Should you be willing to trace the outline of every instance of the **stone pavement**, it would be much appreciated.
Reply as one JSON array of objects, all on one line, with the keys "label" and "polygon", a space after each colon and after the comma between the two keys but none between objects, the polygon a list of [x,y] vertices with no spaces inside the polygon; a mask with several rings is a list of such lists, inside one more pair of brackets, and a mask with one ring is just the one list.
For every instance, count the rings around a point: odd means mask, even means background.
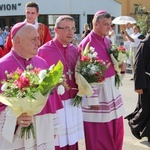
[{"label": "stone pavement", "polygon": [[85,148],[85,144],[84,140],[80,140],[79,143],[79,150],[87,150]]}]

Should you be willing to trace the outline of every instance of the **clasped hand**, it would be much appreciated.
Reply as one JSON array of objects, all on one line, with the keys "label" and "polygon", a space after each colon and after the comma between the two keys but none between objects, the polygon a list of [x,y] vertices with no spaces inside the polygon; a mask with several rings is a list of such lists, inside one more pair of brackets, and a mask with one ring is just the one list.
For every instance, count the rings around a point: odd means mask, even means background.
[{"label": "clasped hand", "polygon": [[17,119],[17,124],[23,127],[28,127],[32,122],[32,116],[27,115],[27,113],[22,113]]},{"label": "clasped hand", "polygon": [[126,71],[126,63],[122,62],[122,64],[118,67],[122,70],[120,71],[125,73]]}]

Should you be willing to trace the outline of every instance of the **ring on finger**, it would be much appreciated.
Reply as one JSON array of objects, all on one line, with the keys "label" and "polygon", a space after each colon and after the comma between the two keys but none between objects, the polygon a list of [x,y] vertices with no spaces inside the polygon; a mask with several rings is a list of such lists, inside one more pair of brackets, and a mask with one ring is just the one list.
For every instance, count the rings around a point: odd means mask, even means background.
[{"label": "ring on finger", "polygon": [[23,125],[24,121],[23,120],[19,122],[21,122]]}]

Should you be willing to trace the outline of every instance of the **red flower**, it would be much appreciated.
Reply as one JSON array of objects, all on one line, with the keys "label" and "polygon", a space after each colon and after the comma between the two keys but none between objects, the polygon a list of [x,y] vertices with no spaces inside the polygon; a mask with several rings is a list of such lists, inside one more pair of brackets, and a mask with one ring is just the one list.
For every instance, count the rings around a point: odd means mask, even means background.
[{"label": "red flower", "polygon": [[22,88],[27,87],[28,87],[30,82],[29,83],[29,79],[24,76],[20,76],[18,79],[18,81],[17,79],[14,83],[18,88],[18,89],[22,90]]},{"label": "red flower", "polygon": [[97,59],[97,63],[98,61],[100,65],[101,63],[101,65],[105,62],[103,60],[99,59]]},{"label": "red flower", "polygon": [[98,82],[102,82],[106,79],[104,77],[100,77],[98,80]]},{"label": "red flower", "polygon": [[120,46],[116,49],[121,52],[126,52],[126,48],[124,46]]},{"label": "red flower", "polygon": [[97,73],[94,75],[99,76],[101,75],[101,72],[95,72]]},{"label": "red flower", "polygon": [[100,59],[97,57],[95,57],[95,60],[99,61]]},{"label": "red flower", "polygon": [[42,70],[39,68],[35,68],[34,70],[35,74],[40,74],[38,73]]},{"label": "red flower", "polygon": [[82,56],[81,58],[81,62],[87,61],[88,63],[90,60],[91,59],[87,56]]}]

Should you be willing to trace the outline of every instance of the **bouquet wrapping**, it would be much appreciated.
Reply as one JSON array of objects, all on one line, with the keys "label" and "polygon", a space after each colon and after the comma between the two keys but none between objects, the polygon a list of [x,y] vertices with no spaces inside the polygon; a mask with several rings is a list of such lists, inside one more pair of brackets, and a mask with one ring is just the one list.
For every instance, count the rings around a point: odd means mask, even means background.
[{"label": "bouquet wrapping", "polygon": [[[23,113],[27,113],[27,114],[32,116],[37,114],[41,112],[45,105],[47,101],[49,95],[53,90],[54,88],[58,86],[64,82],[62,76],[63,78],[63,64],[59,61],[56,65],[52,65],[49,69],[42,70],[38,68],[33,68],[33,66],[31,65],[27,66],[26,70],[22,70],[17,68],[18,69],[14,72],[8,73],[6,70],[6,75],[7,79],[3,81],[2,82],[2,86],[1,88],[2,92],[0,96],[0,102],[10,107],[10,108],[16,117],[20,116]],[[30,134],[32,133],[34,139],[35,138],[35,134],[33,125],[31,122],[30,126],[26,127],[21,127],[21,138],[23,138],[26,134],[26,138],[30,138]]]},{"label": "bouquet wrapping", "polygon": [[116,73],[115,76],[115,86],[119,87],[122,83],[121,82],[121,78],[120,80],[121,73],[120,75],[121,71],[121,66],[124,62],[129,56],[129,55],[125,47],[121,46],[117,47],[116,45],[111,45],[111,48],[109,52],[110,54],[111,59],[114,65],[115,73]]},{"label": "bouquet wrapping", "polygon": [[74,99],[73,100],[72,104],[74,105],[72,106],[79,106],[82,100],[82,98],[85,94],[89,99],[94,93],[93,86],[92,87],[91,84],[92,82],[92,86],[94,84],[102,84],[105,79],[104,74],[108,67],[109,67],[109,63],[106,62],[98,58],[97,53],[93,47],[90,47],[90,42],[88,42],[84,50],[82,51],[81,52],[81,56],[79,60],[77,61],[76,68],[75,76],[76,82],[78,86],[78,92]]}]

